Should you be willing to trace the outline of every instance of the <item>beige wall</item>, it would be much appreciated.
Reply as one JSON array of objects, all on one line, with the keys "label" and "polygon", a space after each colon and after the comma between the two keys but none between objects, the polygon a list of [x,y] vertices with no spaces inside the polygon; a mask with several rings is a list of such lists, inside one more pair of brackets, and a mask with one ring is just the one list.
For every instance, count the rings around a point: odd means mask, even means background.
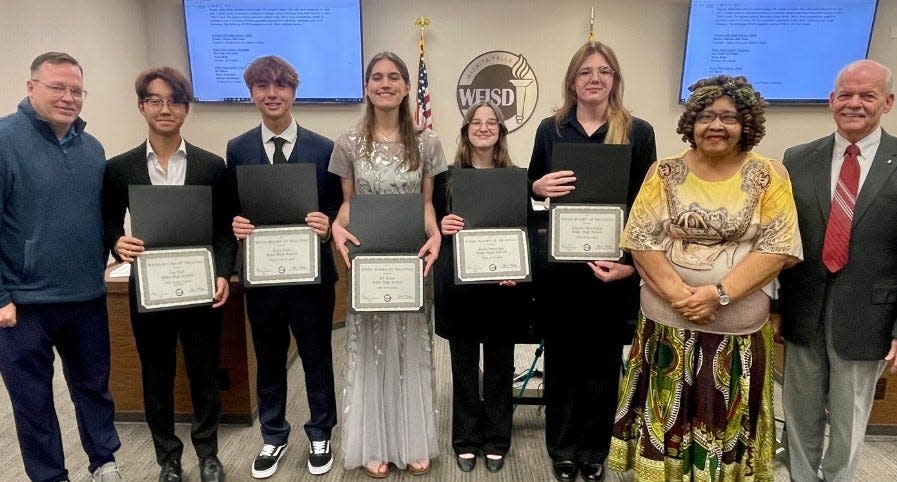
[{"label": "beige wall", "polygon": [[[455,86],[462,70],[472,58],[488,50],[505,50],[523,53],[532,65],[541,86],[534,117],[509,137],[512,158],[520,165],[527,166],[535,128],[560,103],[561,80],[570,56],[587,37],[589,10],[598,3],[596,37],[616,49],[626,81],[625,102],[635,115],[648,120],[655,128],[661,157],[686,147],[674,132],[680,109],[677,100],[687,9],[686,0],[451,0],[362,0],[365,59],[381,50],[393,50],[403,57],[415,73],[417,68],[417,30],[412,21],[421,14],[430,17],[433,26],[427,31],[427,58],[436,131],[440,132],[449,158],[454,154],[460,117],[455,101]],[[36,54],[50,49],[69,51],[85,65],[85,86],[90,92],[83,114],[91,132],[103,142],[109,155],[124,151],[144,139],[145,127],[136,110],[132,84],[137,73],[148,66],[166,64],[188,70],[180,0],[87,0],[81,1],[43,0],[39,2],[0,0],[0,33],[5,67],[0,74],[0,112],[11,112],[23,95],[28,64]],[[775,107],[768,109],[767,135],[757,151],[779,158],[786,147],[827,134],[834,128],[828,110],[823,106]],[[259,123],[253,105],[195,104],[185,127],[185,136],[194,143],[224,155],[226,140]],[[299,105],[293,112],[301,124],[333,138],[359,119],[360,105]],[[897,39],[890,38],[891,28],[897,28],[897,0],[880,0],[869,56],[897,70]],[[884,128],[897,134],[897,112],[885,117]]]}]

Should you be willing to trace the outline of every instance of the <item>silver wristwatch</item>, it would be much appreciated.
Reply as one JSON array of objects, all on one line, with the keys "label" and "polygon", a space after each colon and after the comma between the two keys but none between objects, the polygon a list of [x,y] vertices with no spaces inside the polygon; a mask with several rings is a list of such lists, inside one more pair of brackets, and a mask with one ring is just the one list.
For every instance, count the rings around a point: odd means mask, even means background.
[{"label": "silver wristwatch", "polygon": [[731,299],[724,289],[721,283],[716,283],[716,287],[719,297],[719,304],[723,306],[730,305]]}]

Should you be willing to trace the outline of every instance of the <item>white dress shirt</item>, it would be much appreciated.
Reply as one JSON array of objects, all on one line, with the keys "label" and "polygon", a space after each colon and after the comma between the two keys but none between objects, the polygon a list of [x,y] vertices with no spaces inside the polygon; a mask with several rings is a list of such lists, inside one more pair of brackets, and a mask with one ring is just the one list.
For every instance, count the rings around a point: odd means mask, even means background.
[{"label": "white dress shirt", "polygon": [[291,116],[291,122],[283,132],[279,133],[274,133],[262,123],[261,126],[261,135],[263,144],[268,158],[268,162],[273,164],[273,157],[275,149],[275,145],[271,139],[272,137],[277,136],[287,140],[282,149],[285,158],[289,159],[295,146],[298,134],[298,126],[295,120]]},{"label": "white dress shirt", "polygon": [[185,181],[186,167],[186,151],[185,142],[182,137],[180,145],[177,151],[171,155],[168,161],[167,169],[163,169],[149,141],[146,142],[146,154],[148,171],[150,180],[153,185],[184,185]]},{"label": "white dress shirt", "polygon": [[[861,150],[858,159],[860,170],[858,193],[862,191],[862,187],[870,169],[880,144],[882,130],[880,126],[867,136],[855,144]],[[835,132],[834,148],[832,153],[831,174],[831,195],[834,196],[835,189],[840,173],[846,149],[851,143],[837,132]]]}]

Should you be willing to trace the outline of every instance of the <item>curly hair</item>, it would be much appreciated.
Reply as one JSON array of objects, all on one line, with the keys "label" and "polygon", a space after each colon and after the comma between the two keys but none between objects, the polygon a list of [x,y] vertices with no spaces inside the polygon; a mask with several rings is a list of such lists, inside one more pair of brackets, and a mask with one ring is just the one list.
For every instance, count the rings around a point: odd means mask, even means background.
[{"label": "curly hair", "polygon": [[735,104],[742,130],[738,148],[743,152],[748,151],[759,143],[765,135],[765,108],[767,104],[760,94],[751,85],[743,75],[735,77],[722,75],[716,77],[701,79],[688,87],[692,93],[685,104],[685,109],[678,122],[677,133],[682,134],[682,140],[690,144],[692,148],[696,147],[694,132],[695,119],[703,111],[709,107],[720,97],[727,96],[731,98]]}]

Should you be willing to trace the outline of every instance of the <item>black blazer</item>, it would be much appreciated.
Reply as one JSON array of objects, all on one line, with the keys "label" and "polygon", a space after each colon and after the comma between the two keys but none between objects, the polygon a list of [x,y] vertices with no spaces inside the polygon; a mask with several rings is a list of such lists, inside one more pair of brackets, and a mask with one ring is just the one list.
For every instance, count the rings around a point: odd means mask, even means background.
[{"label": "black blazer", "polygon": [[[316,167],[316,172],[319,210],[333,222],[342,202],[342,192],[339,177],[327,171],[334,143],[325,137],[299,126],[296,144],[288,160],[289,163],[313,163]],[[230,185],[231,205],[234,209],[230,217],[240,212],[236,183],[236,167],[242,165],[270,165],[261,137],[261,125],[229,140],[226,152],[228,179]],[[333,260],[331,245],[329,241],[321,245],[321,275],[322,283],[329,284],[335,283],[338,278]]]},{"label": "black blazer", "polygon": [[[229,279],[231,273],[236,252],[236,241],[232,233],[230,197],[227,191],[226,173],[223,158],[186,142],[186,162],[185,185],[207,185],[212,187],[213,197],[213,246],[216,276]],[[106,247],[116,259],[121,260],[113,248],[116,241],[125,234],[123,223],[125,212],[129,205],[128,192],[128,185],[150,185],[146,154],[146,141],[135,148],[108,160],[105,172],[103,194],[104,232]]]},{"label": "black blazer", "polygon": [[897,174],[897,139],[883,131],[879,148],[856,201],[847,263],[839,273],[831,278],[821,260],[823,240],[831,205],[831,160],[833,156],[834,134],[785,151],[783,161],[791,176],[805,260],[794,267],[781,271],[779,301],[783,324],[783,336],[790,342],[804,346],[818,331],[823,315],[826,285],[830,284],[828,294],[832,308],[831,316],[826,322],[831,332],[835,351],[843,358],[854,360],[880,360],[889,352],[891,339],[897,337]]}]

